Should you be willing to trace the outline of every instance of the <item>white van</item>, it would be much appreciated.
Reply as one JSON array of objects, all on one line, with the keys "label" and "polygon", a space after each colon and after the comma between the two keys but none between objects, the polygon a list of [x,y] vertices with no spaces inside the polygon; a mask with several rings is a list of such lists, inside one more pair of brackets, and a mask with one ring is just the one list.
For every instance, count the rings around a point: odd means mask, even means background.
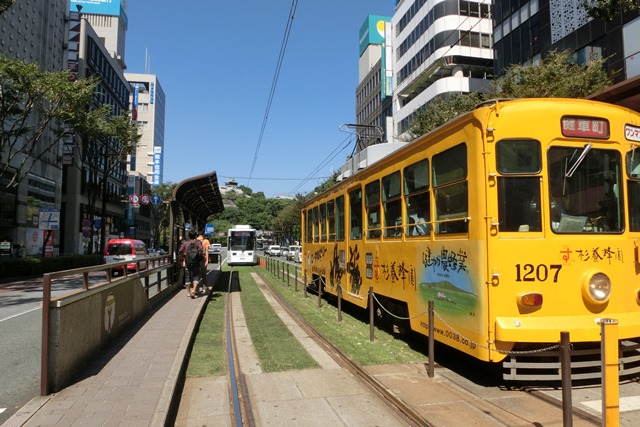
[{"label": "white van", "polygon": [[301,263],[301,246],[291,246],[290,245],[288,254],[287,259],[296,262]]},{"label": "white van", "polygon": [[266,251],[265,252],[266,255],[273,256],[280,256],[280,253],[281,249],[279,245],[270,245]]}]

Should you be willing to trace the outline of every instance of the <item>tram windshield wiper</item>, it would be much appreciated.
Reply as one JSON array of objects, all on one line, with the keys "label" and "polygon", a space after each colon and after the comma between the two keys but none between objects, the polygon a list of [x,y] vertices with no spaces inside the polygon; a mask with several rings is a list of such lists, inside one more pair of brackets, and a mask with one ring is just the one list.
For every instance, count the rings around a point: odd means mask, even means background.
[{"label": "tram windshield wiper", "polygon": [[589,143],[585,145],[581,153],[574,163],[569,169],[569,170],[565,172],[565,177],[570,178],[575,172],[577,168],[578,168],[585,158],[587,154],[592,147],[592,143],[590,141]]}]

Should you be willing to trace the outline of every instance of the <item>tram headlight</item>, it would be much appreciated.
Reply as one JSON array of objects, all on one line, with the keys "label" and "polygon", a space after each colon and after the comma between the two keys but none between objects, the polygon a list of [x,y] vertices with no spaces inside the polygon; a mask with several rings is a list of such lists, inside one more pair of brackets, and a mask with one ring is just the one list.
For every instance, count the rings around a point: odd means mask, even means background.
[{"label": "tram headlight", "polygon": [[609,300],[611,292],[611,282],[608,276],[603,273],[595,273],[587,277],[583,284],[583,294],[588,300],[598,304],[606,303]]}]

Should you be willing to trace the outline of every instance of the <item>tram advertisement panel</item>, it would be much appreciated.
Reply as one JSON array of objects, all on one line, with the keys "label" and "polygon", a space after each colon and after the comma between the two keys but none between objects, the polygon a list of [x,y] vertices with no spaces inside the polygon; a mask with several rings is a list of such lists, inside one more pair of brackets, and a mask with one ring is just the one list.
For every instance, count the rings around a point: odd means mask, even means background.
[{"label": "tram advertisement panel", "polygon": [[[451,241],[433,242],[423,245],[417,245],[417,268],[418,284],[416,302],[416,313],[426,312],[430,301],[434,301],[435,317],[434,322],[436,338],[456,347],[462,346],[467,352],[476,348],[475,341],[486,334],[486,304],[479,303],[484,299],[483,267],[484,253],[481,242],[450,240]],[[426,315],[420,317],[419,326],[427,334],[429,326]]]}]

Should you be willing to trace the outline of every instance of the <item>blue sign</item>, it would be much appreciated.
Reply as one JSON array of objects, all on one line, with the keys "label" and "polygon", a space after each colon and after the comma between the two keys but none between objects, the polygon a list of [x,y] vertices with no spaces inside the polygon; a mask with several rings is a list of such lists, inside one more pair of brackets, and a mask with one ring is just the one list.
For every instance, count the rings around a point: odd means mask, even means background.
[{"label": "blue sign", "polygon": [[209,235],[213,235],[214,233],[214,224],[210,223],[207,223],[205,226],[205,234]]},{"label": "blue sign", "polygon": [[160,196],[158,195],[153,195],[151,198],[151,203],[155,205],[162,203],[162,200]]}]

